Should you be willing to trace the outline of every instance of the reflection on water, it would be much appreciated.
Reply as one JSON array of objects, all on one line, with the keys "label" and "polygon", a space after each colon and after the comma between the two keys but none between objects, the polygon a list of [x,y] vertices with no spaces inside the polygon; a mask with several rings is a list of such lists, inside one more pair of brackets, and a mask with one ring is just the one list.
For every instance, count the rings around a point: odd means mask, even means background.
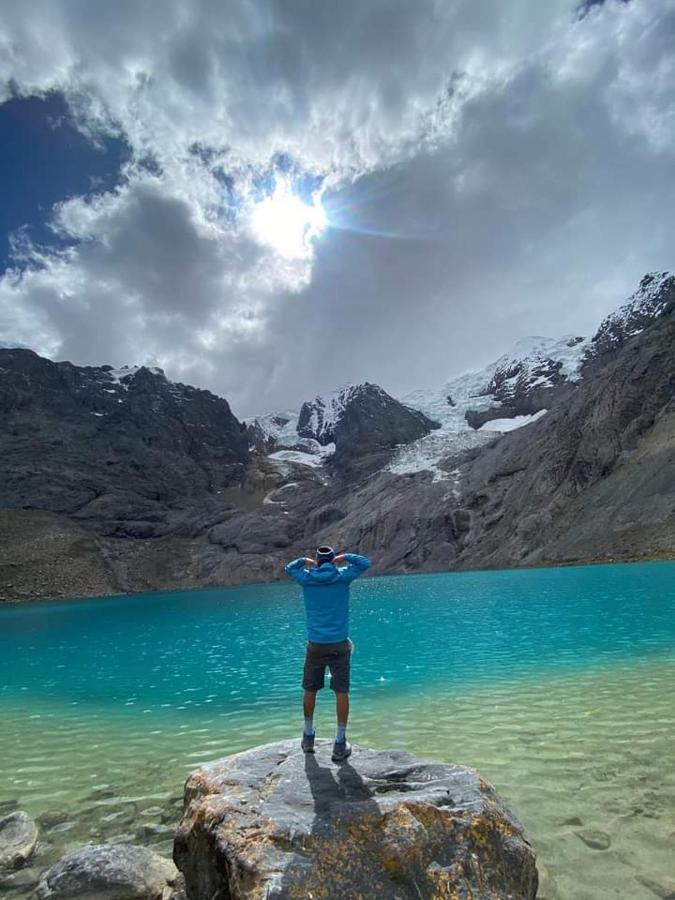
[{"label": "reflection on water", "polygon": [[[671,860],[675,818],[675,706],[675,565],[655,564],[373,579],[357,583],[353,603],[354,677],[352,740],[375,746],[400,746],[420,754],[472,765],[496,785],[534,840],[543,872],[542,897],[649,897],[675,877]],[[293,585],[264,586],[74,603],[37,604],[0,610],[0,715],[0,812],[20,807],[43,819],[39,867],[88,840],[127,840],[149,843],[168,855],[186,773],[203,761],[300,731],[298,679],[302,652],[302,611]],[[319,734],[332,733],[331,697],[319,698]]]}]

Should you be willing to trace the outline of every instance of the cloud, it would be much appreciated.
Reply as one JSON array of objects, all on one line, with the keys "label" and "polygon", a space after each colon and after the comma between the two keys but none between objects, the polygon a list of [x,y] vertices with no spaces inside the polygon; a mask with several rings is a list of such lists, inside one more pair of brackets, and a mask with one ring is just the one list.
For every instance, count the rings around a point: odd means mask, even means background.
[{"label": "cloud", "polygon": [[[51,0],[27,16],[16,3],[0,12],[0,74],[22,92],[62,90],[91,139],[112,131],[124,135],[135,155],[119,188],[91,199],[75,198],[54,210],[54,224],[74,245],[63,253],[28,252],[31,265],[0,280],[0,335],[77,362],[139,362],[154,356],[171,376],[211,387],[229,398],[239,415],[296,403],[315,391],[365,377],[400,392],[488,361],[525,332],[587,331],[631,290],[645,269],[671,267],[675,72],[671,52],[675,15],[666,0],[591,5],[581,18],[574,2],[398,3],[289,4],[284,2],[117,4],[101,7],[82,2]],[[338,228],[329,229],[304,257],[288,260],[256,241],[248,216],[281,160],[323,192],[325,205]]]}]

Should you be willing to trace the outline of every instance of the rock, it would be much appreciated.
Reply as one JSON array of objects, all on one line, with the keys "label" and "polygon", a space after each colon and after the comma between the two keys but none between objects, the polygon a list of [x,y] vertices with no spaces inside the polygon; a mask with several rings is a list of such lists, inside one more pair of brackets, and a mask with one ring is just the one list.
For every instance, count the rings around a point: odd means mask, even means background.
[{"label": "rock", "polygon": [[25,890],[34,887],[37,883],[40,875],[32,868],[22,868],[20,870],[6,874],[0,873],[0,889],[11,891]]},{"label": "rock", "polygon": [[24,865],[34,852],[38,838],[38,829],[36,824],[25,811],[17,811],[0,820],[0,869],[17,869]]},{"label": "rock", "polygon": [[269,744],[203,766],[188,777],[185,788],[185,811],[174,841],[174,860],[185,876],[187,894],[193,900],[320,897],[329,898],[374,897],[423,900],[431,897],[535,898],[537,889],[536,858],[520,824],[506,809],[494,790],[473,769],[415,758],[404,751],[378,751],[357,747],[347,762],[335,765],[330,760],[331,742],[317,740],[317,754],[303,754],[295,740]]},{"label": "rock", "polygon": [[150,842],[154,840],[161,840],[173,836],[175,830],[172,826],[156,823],[142,823],[136,830],[137,838],[144,842]]},{"label": "rock", "polygon": [[141,810],[141,815],[150,818],[162,816],[161,815],[163,811],[163,807],[159,806],[153,806]]},{"label": "rock", "polygon": [[609,835],[603,831],[591,829],[576,832],[577,836],[590,848],[598,850],[605,850],[609,848],[611,844],[611,839]]},{"label": "rock", "polygon": [[6,815],[15,811],[19,808],[20,803],[19,799],[9,799],[11,800],[0,801],[0,816]]},{"label": "rock", "polygon": [[61,859],[42,876],[36,892],[38,900],[130,900],[165,900],[173,895],[180,882],[180,876],[172,862],[143,847],[126,844],[86,846],[69,853]]},{"label": "rock", "polygon": [[70,813],[58,810],[50,810],[52,811],[47,811],[38,816],[36,820],[39,826],[48,830],[69,821],[70,817]]},{"label": "rock", "polygon": [[573,816],[565,819],[559,823],[563,826],[583,826],[583,821],[577,816]]},{"label": "rock", "polygon": [[675,882],[660,882],[648,876],[638,876],[638,881],[641,883],[657,897],[661,900],[675,900]]}]

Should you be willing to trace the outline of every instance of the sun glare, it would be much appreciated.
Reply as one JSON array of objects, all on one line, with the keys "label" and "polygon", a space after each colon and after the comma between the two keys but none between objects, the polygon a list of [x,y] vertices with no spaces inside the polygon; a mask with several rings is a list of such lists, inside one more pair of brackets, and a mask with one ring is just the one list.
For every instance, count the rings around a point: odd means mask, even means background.
[{"label": "sun glare", "polygon": [[310,206],[297,196],[286,181],[280,180],[276,183],[273,194],[256,204],[252,211],[251,223],[256,240],[271,247],[278,253],[288,259],[308,257],[311,252],[311,241],[322,233],[327,224],[326,214],[318,197]]}]

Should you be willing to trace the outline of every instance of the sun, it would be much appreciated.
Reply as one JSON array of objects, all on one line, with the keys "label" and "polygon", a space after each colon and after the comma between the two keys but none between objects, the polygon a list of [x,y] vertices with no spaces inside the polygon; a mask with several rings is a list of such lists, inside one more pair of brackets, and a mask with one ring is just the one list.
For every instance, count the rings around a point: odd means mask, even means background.
[{"label": "sun", "polygon": [[255,205],[251,213],[251,224],[254,235],[258,241],[272,248],[279,254],[287,259],[306,258],[312,254],[311,242],[321,234],[329,223],[319,197],[314,197],[311,206],[295,194],[287,181],[279,179],[276,183],[273,193]]}]

